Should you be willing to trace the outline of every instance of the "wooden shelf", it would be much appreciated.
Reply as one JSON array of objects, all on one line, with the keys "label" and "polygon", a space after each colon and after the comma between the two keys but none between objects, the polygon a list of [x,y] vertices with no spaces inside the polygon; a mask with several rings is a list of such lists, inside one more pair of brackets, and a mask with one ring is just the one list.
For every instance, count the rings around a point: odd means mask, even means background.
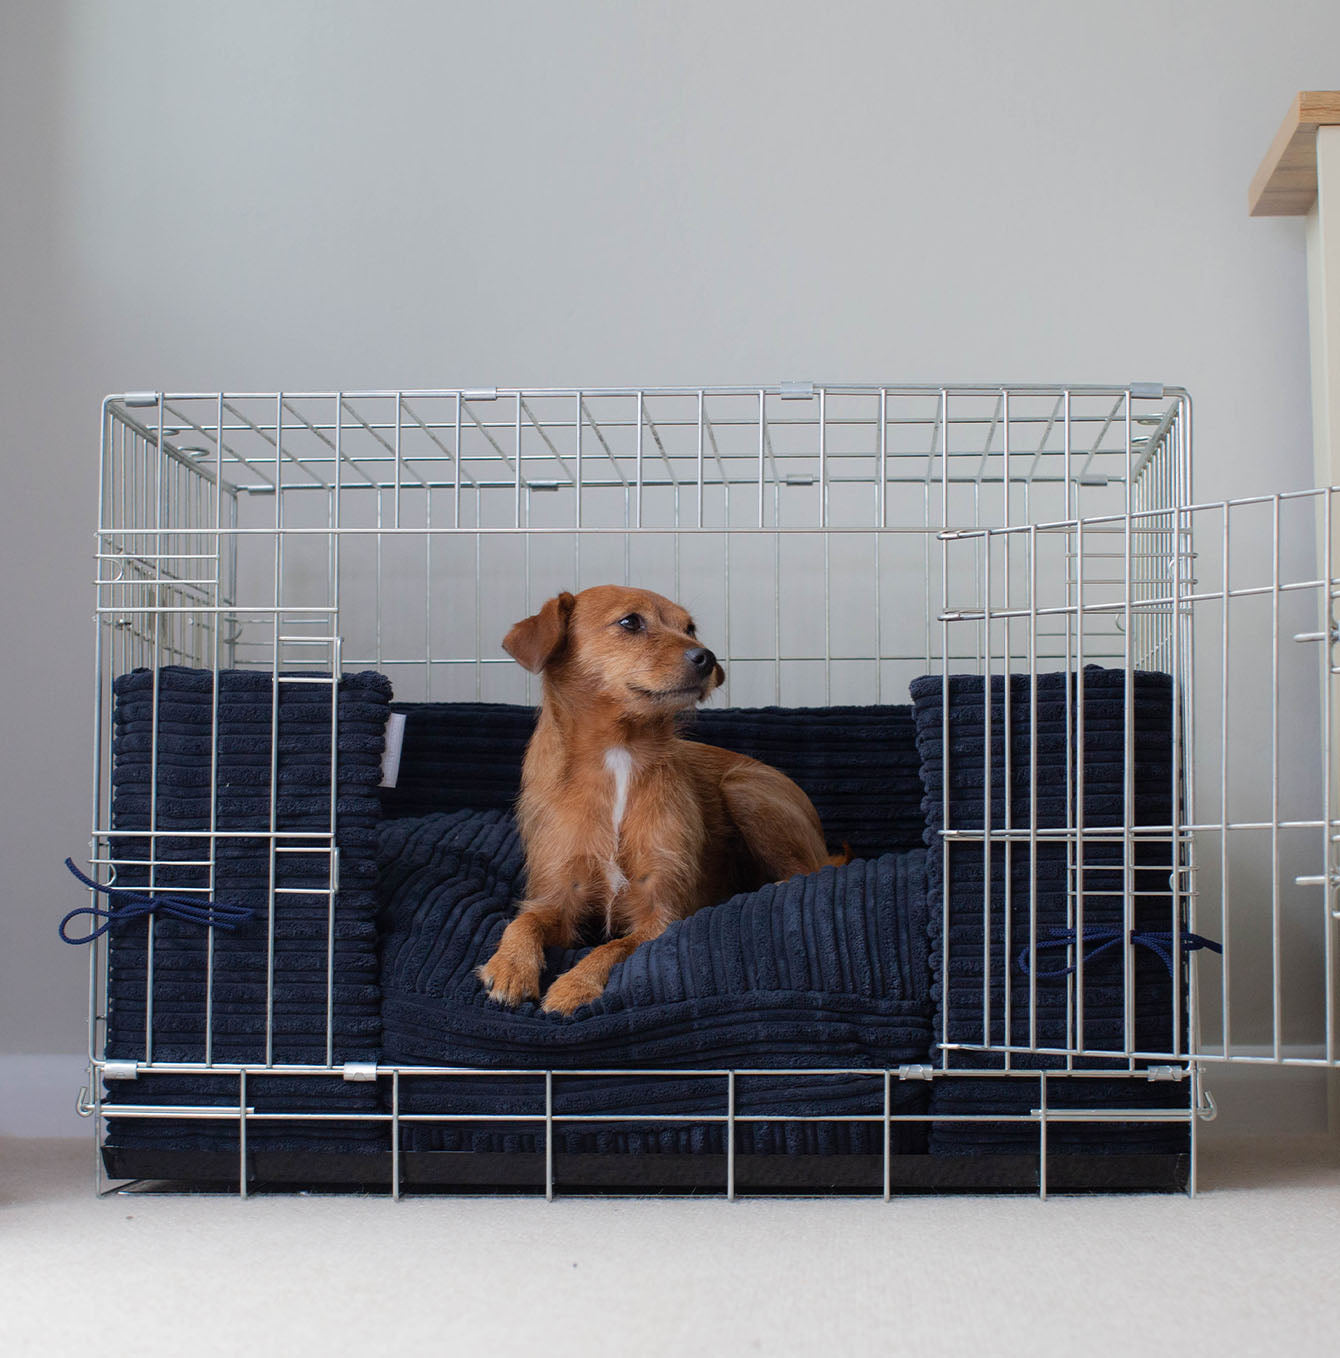
[{"label": "wooden shelf", "polygon": [[1252,181],[1249,191],[1249,208],[1251,216],[1305,215],[1317,198],[1317,178],[1315,146],[1319,126],[1340,125],[1340,91],[1304,91],[1297,95],[1267,154]]}]

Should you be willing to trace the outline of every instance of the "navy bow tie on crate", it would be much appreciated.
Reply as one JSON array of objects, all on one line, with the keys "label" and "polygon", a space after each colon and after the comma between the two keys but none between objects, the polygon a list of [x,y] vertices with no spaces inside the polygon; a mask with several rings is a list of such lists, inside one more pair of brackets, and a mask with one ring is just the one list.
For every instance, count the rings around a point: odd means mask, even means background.
[{"label": "navy bow tie on crate", "polygon": [[[1020,971],[1026,974],[1030,971],[1030,952],[1036,955],[1046,950],[1067,949],[1076,942],[1076,931],[1072,928],[1050,928],[1043,931],[1047,936],[1032,946],[1025,946],[1018,955],[1017,964]],[[1129,935],[1131,944],[1149,949],[1163,961],[1171,977],[1174,973],[1173,936],[1171,931],[1133,931]],[[1117,928],[1093,926],[1083,929],[1083,941],[1087,949],[1082,956],[1086,965],[1122,941],[1123,931]],[[1183,931],[1179,940],[1182,950],[1188,952],[1206,949],[1222,955],[1222,944],[1188,931]],[[1076,973],[1079,963],[1075,962],[1063,967],[1034,972],[1039,979],[1051,979]]]},{"label": "navy bow tie on crate", "polygon": [[[165,893],[145,893],[98,883],[81,872],[68,857],[64,865],[84,885],[108,897],[108,909],[99,908],[96,904],[73,909],[60,920],[59,933],[62,940],[71,945],[84,945],[108,932],[112,925],[158,913],[201,926],[232,930],[253,918],[256,912],[253,908]],[[71,937],[67,930],[72,920],[84,914],[99,922],[85,937]]]}]

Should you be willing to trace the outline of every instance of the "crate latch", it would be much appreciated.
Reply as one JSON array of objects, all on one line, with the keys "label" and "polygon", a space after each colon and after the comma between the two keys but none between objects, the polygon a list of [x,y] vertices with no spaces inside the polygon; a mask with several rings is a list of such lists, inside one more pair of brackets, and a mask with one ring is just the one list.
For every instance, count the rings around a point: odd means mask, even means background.
[{"label": "crate latch", "polygon": [[1187,1074],[1186,1070],[1180,1066],[1163,1065],[1149,1067],[1146,1073],[1149,1082],[1179,1082],[1185,1078]]},{"label": "crate latch", "polygon": [[1304,643],[1326,641],[1333,646],[1340,644],[1340,622],[1332,621],[1327,630],[1323,631],[1304,632],[1293,635],[1293,641],[1297,643]]},{"label": "crate latch", "polygon": [[358,1062],[345,1062],[342,1071],[342,1077],[345,1082],[375,1082],[378,1074],[378,1067],[376,1063]]}]

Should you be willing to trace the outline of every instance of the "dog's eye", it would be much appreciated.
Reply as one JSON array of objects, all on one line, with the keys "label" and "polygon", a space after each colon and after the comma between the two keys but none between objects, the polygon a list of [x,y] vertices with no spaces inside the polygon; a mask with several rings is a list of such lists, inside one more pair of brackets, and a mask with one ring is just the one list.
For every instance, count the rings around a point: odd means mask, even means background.
[{"label": "dog's eye", "polygon": [[696,639],[696,626],[691,622],[686,625],[685,632],[690,638]]},{"label": "dog's eye", "polygon": [[618,620],[618,625],[625,630],[629,632],[638,632],[643,630],[645,625],[642,616],[635,613],[631,613]]}]

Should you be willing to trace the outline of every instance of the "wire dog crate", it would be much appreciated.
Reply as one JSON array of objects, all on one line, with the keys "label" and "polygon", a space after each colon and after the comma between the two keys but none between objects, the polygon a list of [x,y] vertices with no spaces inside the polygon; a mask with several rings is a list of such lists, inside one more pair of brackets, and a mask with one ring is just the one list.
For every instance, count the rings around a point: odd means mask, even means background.
[{"label": "wire dog crate", "polygon": [[[90,1090],[81,1104],[97,1127],[99,1183],[219,1177],[246,1193],[259,1182],[353,1181],[392,1192],[434,1181],[404,1140],[409,1128],[510,1121],[536,1134],[513,1175],[497,1156],[455,1186],[800,1189],[1195,1187],[1196,1123],[1214,1112],[1204,1074],[1217,1063],[1335,1064],[1335,910],[1333,490],[1197,504],[1191,494],[1191,405],[1183,390],[1160,387],[782,385],[776,387],[233,394],[128,393],[104,402],[99,506],[91,903],[110,890],[222,902],[230,855],[254,848],[264,868],[253,976],[224,975],[220,920],[204,918],[188,961],[158,914],[116,924],[90,946]],[[339,829],[351,794],[341,771],[339,676],[373,670],[388,678],[398,705],[534,704],[538,685],[500,651],[502,633],[555,592],[615,580],[686,601],[728,675],[712,706],[819,709],[900,704],[917,691],[922,732],[942,737],[925,800],[935,1032],[924,1060],[755,1067],[749,1060],[667,1069],[406,1062],[344,1040],[341,899],[351,890]],[[561,1148],[563,1126],[675,1120],[725,1129],[692,1172],[650,1155],[625,1183]],[[867,1127],[879,1144],[805,1181],[736,1152],[740,1127],[808,1119]],[[327,732],[313,745],[324,812],[296,829],[285,822],[280,699],[324,686]],[[230,740],[219,699],[234,673],[257,695],[262,824],[228,828]],[[688,1075],[719,1091],[713,1109],[563,1108],[563,1081]],[[803,1114],[747,1102],[750,1079],[872,1080],[872,1104],[852,1113]],[[292,913],[313,924],[313,1044],[288,1047],[278,973]],[[355,1171],[333,1154],[328,1175],[281,1145],[265,1165],[261,1133],[329,1123],[377,1136]],[[1074,1126],[1174,1131],[1154,1177],[1128,1176],[1136,1155],[1083,1155],[1063,1139]],[[415,1103],[411,1089],[526,1076],[543,1098],[522,1113]],[[176,675],[203,675],[201,740],[168,745]],[[940,1159],[898,1153],[899,1127],[956,1129],[968,1139]],[[254,997],[258,1047],[241,1057],[220,1014],[230,994]],[[165,771],[190,757],[200,766],[188,821]],[[990,1163],[972,1139],[978,1122],[1009,1130],[1013,1153]],[[147,697],[138,736],[117,706],[137,670]],[[321,1108],[303,1090],[339,1086],[368,1090],[364,1102]],[[155,1156],[150,1131],[169,1123],[195,1150]],[[174,1016],[190,1002],[198,1048],[173,1044]],[[224,1127],[232,1139],[212,1160],[188,1134]],[[117,974],[115,947],[135,937],[133,977]],[[124,764],[133,748],[145,753],[134,803]],[[107,1136],[111,1125],[149,1130],[127,1147]],[[897,1095],[914,1084],[945,1098],[911,1105]],[[988,1083],[1018,1096],[983,1106]],[[298,861],[311,871],[294,887],[283,872]]]}]

